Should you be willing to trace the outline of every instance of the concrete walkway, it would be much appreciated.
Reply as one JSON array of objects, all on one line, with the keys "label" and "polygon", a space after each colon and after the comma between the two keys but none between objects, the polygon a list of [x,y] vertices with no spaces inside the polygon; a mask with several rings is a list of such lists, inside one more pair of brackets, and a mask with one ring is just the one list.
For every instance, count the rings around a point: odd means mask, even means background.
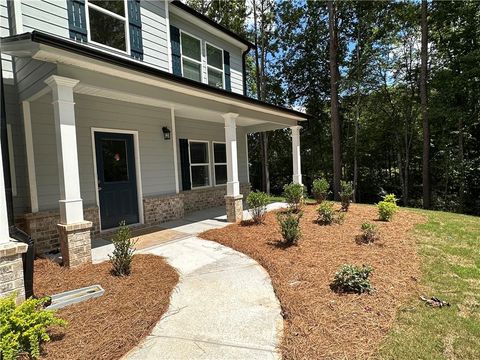
[{"label": "concrete walkway", "polygon": [[[221,227],[228,225],[224,218],[224,208],[209,210],[191,214],[184,219],[164,224],[161,226],[185,233],[185,238],[161,244],[138,252],[163,256],[180,273],[180,281],[173,293],[168,311],[145,340],[124,357],[129,360],[166,359],[276,359],[280,357],[277,349],[283,330],[283,324],[280,305],[274,293],[269,276],[261,266],[249,257],[217,243],[200,239],[195,236],[204,230]],[[103,261],[112,248],[108,245],[93,248],[92,255],[95,261]],[[277,203],[269,206],[269,210],[283,206],[283,204]]]}]

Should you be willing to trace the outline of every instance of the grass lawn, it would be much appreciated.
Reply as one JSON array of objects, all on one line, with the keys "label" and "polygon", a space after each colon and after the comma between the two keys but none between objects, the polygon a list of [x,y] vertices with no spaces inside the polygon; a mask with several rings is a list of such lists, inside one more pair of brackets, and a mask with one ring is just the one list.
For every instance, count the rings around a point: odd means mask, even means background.
[{"label": "grass lawn", "polygon": [[379,353],[379,358],[396,359],[471,359],[480,359],[480,218],[449,213],[428,211],[416,211],[428,217],[428,223],[415,226],[415,233],[422,261],[422,273],[421,284],[425,294],[434,295],[451,303],[451,308],[433,309],[425,306],[416,299],[399,311],[397,323],[389,335]]},{"label": "grass lawn", "polygon": [[[355,243],[361,223],[366,220],[373,222],[378,217],[375,206],[353,204],[342,225],[320,226],[315,221],[315,205],[304,206],[304,215],[301,221],[302,237],[298,246],[282,249],[274,245],[280,238],[274,213],[268,214],[264,224],[258,226],[237,224],[203,233],[202,237],[222,243],[246,254],[258,261],[269,272],[277,296],[282,306],[285,327],[281,347],[283,359],[362,359],[367,358],[398,359],[480,359],[480,218],[463,215],[407,209],[402,209],[390,223],[376,222],[382,239],[374,245],[359,245]],[[373,266],[372,283],[376,291],[372,294],[352,295],[340,295],[330,291],[329,284],[339,266],[345,263]],[[420,294],[427,297],[436,296],[451,303],[451,307],[438,309],[429,307],[419,299]]]}]

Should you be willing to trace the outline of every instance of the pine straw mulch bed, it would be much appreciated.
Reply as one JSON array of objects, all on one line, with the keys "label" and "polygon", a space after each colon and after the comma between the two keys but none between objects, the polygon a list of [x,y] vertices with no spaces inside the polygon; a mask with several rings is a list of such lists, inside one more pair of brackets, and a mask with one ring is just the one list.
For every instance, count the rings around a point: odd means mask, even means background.
[{"label": "pine straw mulch bed", "polygon": [[[278,246],[280,236],[275,213],[268,213],[263,225],[234,224],[224,228],[202,232],[201,237],[218,242],[248,255],[261,264],[269,273],[277,296],[281,304],[284,318],[284,335],[281,346],[283,359],[364,359],[373,355],[393,323],[399,306],[418,292],[416,280],[420,273],[420,264],[416,252],[415,240],[409,233],[415,224],[426,221],[421,215],[403,210],[396,214],[392,222],[375,221],[378,217],[376,207],[353,204],[346,215],[345,222],[340,225],[323,226],[316,223],[316,206],[306,204],[301,222],[302,237],[298,245],[285,249]],[[370,279],[376,291],[371,294],[338,294],[331,291],[329,285],[339,267],[346,263],[361,265],[371,265],[374,269]],[[355,238],[361,233],[360,226],[365,220],[377,224],[381,238],[373,245],[358,245]]]},{"label": "pine straw mulch bed", "polygon": [[118,359],[130,350],[149,334],[168,307],[170,296],[179,279],[177,272],[160,257],[152,255],[135,255],[132,265],[132,274],[126,277],[118,277],[111,275],[111,264],[107,262],[86,265],[73,269],[64,268],[49,260],[39,259],[35,261],[35,270],[34,289],[37,296],[53,294],[99,283],[106,290],[103,296],[63,308],[58,310],[57,315],[69,322],[65,328],[56,327],[51,330],[52,341],[43,345],[42,357],[48,359]]}]

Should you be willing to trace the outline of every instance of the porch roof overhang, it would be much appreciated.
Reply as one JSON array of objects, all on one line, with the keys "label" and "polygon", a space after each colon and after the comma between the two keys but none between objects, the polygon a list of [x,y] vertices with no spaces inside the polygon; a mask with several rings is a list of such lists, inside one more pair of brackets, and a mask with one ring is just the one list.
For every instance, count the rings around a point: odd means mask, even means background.
[{"label": "porch roof overhang", "polygon": [[[176,115],[207,121],[222,121],[221,113],[239,113],[238,126],[246,126],[252,132],[278,129],[292,126],[307,119],[308,115],[301,112],[270,104],[242,95],[177,76],[121,54],[117,54],[92,45],[80,43],[74,41],[38,31],[2,38],[2,52],[17,57],[29,57],[38,60],[57,64],[59,74],[63,76],[83,74],[79,77],[80,83],[75,87],[75,92],[162,107],[175,109]],[[137,86],[125,86],[129,84]]]}]

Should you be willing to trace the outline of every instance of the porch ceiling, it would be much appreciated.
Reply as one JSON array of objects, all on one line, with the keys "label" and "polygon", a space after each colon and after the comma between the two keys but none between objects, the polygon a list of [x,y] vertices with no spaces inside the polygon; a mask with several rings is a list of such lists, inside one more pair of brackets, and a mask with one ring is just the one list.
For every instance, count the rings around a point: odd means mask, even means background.
[{"label": "porch ceiling", "polygon": [[231,112],[239,114],[237,125],[248,127],[251,132],[296,126],[298,121],[306,120],[308,116],[296,111],[268,104],[236,94],[177,77],[125,56],[108,53],[102,49],[41,33],[35,32],[7,39],[2,44],[2,51],[14,56],[27,56],[38,60],[57,64],[58,75],[80,80],[79,84],[75,87],[75,92],[88,95],[106,97],[122,101],[133,102],[153,106],[175,109],[175,115],[205,121],[223,122],[222,114]]}]

